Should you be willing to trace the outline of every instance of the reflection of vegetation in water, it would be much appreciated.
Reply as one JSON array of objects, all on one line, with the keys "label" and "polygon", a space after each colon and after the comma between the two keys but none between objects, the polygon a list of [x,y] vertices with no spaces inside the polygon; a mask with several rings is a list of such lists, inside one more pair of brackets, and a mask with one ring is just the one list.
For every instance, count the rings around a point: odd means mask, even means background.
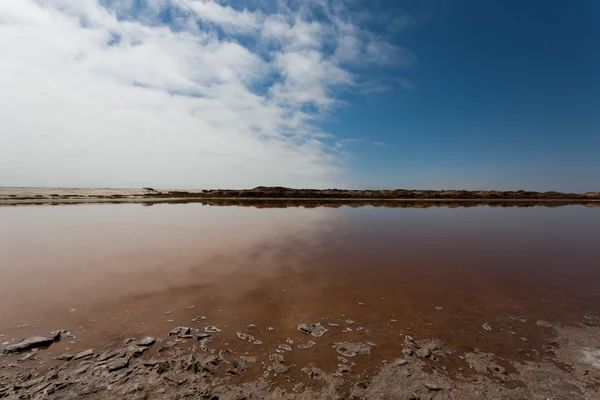
[{"label": "reflection of vegetation in water", "polygon": [[449,208],[496,207],[506,208],[511,207],[518,207],[522,208],[535,207],[559,207],[571,205],[579,205],[589,207],[600,207],[600,202],[568,201],[478,201],[390,201],[329,200],[272,200],[242,199],[220,199],[184,200],[174,200],[152,203],[153,204],[163,203],[174,204],[200,203],[204,205],[217,206],[231,206],[265,208],[286,208],[291,207],[314,208],[324,207],[329,208],[350,207],[355,208],[367,206],[389,208],[430,208],[434,207]]},{"label": "reflection of vegetation in water", "polygon": [[160,198],[169,197],[185,198],[189,197],[202,198],[271,198],[294,199],[395,199],[426,200],[436,199],[441,200],[581,200],[600,199],[600,193],[588,193],[582,194],[553,192],[513,191],[477,191],[455,190],[407,190],[403,189],[389,190],[352,190],[330,189],[323,190],[317,189],[296,189],[280,187],[258,187],[253,189],[241,190],[205,190],[192,192],[186,191],[172,191],[145,193],[145,197],[156,197]]}]

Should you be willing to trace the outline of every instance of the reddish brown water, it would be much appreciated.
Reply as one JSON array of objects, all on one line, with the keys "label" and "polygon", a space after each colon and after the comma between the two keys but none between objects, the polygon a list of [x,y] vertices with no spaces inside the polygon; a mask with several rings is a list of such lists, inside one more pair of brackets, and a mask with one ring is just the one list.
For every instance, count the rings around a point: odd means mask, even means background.
[{"label": "reddish brown water", "polygon": [[[268,208],[204,206],[200,204],[162,204],[149,207],[133,205],[109,205],[0,207],[0,344],[58,329],[70,329],[78,338],[72,343],[65,340],[44,351],[48,359],[68,349],[98,348],[114,340],[148,334],[164,337],[176,325],[200,327],[215,325],[222,329],[216,345],[259,356],[272,351],[289,337],[297,342],[312,339],[318,344],[312,350],[295,350],[287,355],[287,361],[301,366],[312,362],[330,371],[336,369],[336,354],[330,347],[335,341],[370,341],[377,344],[373,358],[357,361],[359,369],[368,369],[399,357],[404,334],[419,338],[443,338],[451,349],[461,352],[478,348],[512,358],[535,357],[552,335],[552,329],[538,326],[535,321],[543,320],[558,324],[594,323],[600,313],[600,209],[577,206],[554,208],[335,208]],[[300,322],[320,322],[331,329],[322,339],[308,338],[295,329]],[[244,343],[234,335],[238,331],[251,333],[266,344],[260,346]],[[352,332],[343,333],[347,318],[355,321]],[[191,323],[191,317],[207,316],[205,323]],[[490,323],[492,331],[483,330],[483,323]]]}]

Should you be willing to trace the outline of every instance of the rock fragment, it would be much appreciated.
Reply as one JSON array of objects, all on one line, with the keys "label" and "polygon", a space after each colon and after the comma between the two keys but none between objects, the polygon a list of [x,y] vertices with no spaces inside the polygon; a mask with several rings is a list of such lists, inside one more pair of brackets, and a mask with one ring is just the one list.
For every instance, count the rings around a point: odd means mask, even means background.
[{"label": "rock fragment", "polygon": [[148,336],[136,342],[136,345],[146,347],[151,346],[156,342],[156,338],[149,336]]},{"label": "rock fragment", "polygon": [[6,345],[3,351],[4,354],[9,354],[35,348],[51,345],[54,341],[54,337],[48,337],[36,336],[23,340],[18,343],[10,345]]},{"label": "rock fragment", "polygon": [[190,334],[192,332],[192,328],[188,327],[178,326],[170,331],[169,334],[171,336],[177,336]]},{"label": "rock fragment", "polygon": [[403,354],[410,356],[415,355],[422,358],[428,358],[432,360],[436,360],[438,356],[444,355],[445,353],[442,349],[445,344],[443,340],[428,339],[416,341],[410,336],[406,336],[403,346]]},{"label": "rock fragment", "polygon": [[423,386],[429,390],[430,391],[439,391],[443,389],[439,386],[435,384],[431,383],[423,383]]},{"label": "rock fragment", "polygon": [[29,361],[34,359],[36,353],[32,352],[31,352],[24,355],[17,360],[19,362],[24,362]]},{"label": "rock fragment", "polygon": [[340,354],[346,357],[354,357],[358,355],[372,355],[371,346],[361,343],[339,342],[333,345],[333,348]]},{"label": "rock fragment", "polygon": [[108,365],[108,368],[109,372],[112,372],[120,370],[129,366],[129,357],[123,357],[125,358],[120,358],[114,361]]},{"label": "rock fragment", "polygon": [[120,354],[120,352],[115,350],[109,350],[99,355],[98,359],[96,359],[100,362],[102,362],[110,359],[115,357]]},{"label": "rock fragment", "polygon": [[88,349],[79,353],[74,356],[73,360],[77,360],[85,358],[90,357],[94,354],[94,351],[92,349]]},{"label": "rock fragment", "polygon": [[243,340],[251,343],[255,341],[257,339],[253,336],[242,332],[237,332],[237,336],[241,339]]},{"label": "rock fragment", "polygon": [[318,323],[314,324],[302,323],[298,325],[297,329],[302,332],[316,337],[320,337],[324,335],[328,330],[322,326]]}]

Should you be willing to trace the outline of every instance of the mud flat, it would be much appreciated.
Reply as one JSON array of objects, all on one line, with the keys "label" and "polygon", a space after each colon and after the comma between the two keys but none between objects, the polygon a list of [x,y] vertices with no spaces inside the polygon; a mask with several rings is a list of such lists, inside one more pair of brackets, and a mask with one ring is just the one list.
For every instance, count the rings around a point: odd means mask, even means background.
[{"label": "mud flat", "polygon": [[[533,360],[524,362],[511,360],[478,350],[463,353],[447,350],[443,339],[425,339],[404,335],[401,352],[385,355],[389,361],[372,374],[364,373],[355,368],[357,359],[370,357],[379,350],[376,342],[342,342],[324,348],[319,342],[329,331],[340,327],[301,323],[297,327],[306,337],[302,342],[287,341],[280,344],[276,351],[267,351],[251,333],[238,332],[238,341],[219,346],[217,339],[221,333],[218,328],[208,326],[204,328],[176,327],[163,337],[132,338],[79,352],[66,352],[56,356],[54,362],[44,361],[44,352],[48,351],[48,342],[40,342],[47,350],[35,347],[24,351],[9,351],[0,358],[0,399],[112,399],[116,398],[143,399],[338,399],[597,399],[600,392],[600,328],[591,326],[560,327],[545,321],[537,321],[538,325],[548,329],[550,339]],[[326,367],[291,364],[288,356],[297,352],[321,352],[331,359]],[[71,332],[59,331],[48,335],[62,341],[75,337]],[[252,352],[244,351],[246,342],[256,347]],[[600,322],[597,317],[591,317],[586,321],[596,325]],[[259,327],[248,327],[251,332]]]}]

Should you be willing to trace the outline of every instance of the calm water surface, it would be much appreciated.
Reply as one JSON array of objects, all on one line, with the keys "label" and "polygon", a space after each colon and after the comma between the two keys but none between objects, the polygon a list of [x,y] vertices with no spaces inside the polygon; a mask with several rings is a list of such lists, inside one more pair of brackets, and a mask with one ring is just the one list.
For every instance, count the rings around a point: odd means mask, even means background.
[{"label": "calm water surface", "polygon": [[[287,339],[308,340],[295,327],[302,322],[337,323],[312,350],[290,352],[289,363],[336,363],[330,344],[337,341],[371,341],[377,344],[375,355],[359,367],[367,368],[399,356],[404,335],[409,334],[417,338],[443,338],[456,351],[469,351],[475,347],[509,357],[535,357],[551,337],[551,329],[538,326],[535,321],[544,320],[560,324],[593,323],[600,313],[600,209],[577,206],[554,208],[384,208],[380,207],[298,208],[219,207],[191,204],[129,205],[106,205],[0,207],[0,343],[59,329],[70,329],[78,339],[53,345],[46,353],[53,357],[68,347],[78,349],[100,346],[127,337],[151,334],[163,337],[176,325],[220,327],[219,344],[255,354],[269,352]],[[243,342],[234,335],[238,331],[248,332],[265,342],[263,348]],[[207,316],[206,323],[194,324],[189,319],[200,315]],[[352,332],[342,332],[349,318],[355,321]],[[492,332],[481,329],[484,322],[492,325]]]}]

